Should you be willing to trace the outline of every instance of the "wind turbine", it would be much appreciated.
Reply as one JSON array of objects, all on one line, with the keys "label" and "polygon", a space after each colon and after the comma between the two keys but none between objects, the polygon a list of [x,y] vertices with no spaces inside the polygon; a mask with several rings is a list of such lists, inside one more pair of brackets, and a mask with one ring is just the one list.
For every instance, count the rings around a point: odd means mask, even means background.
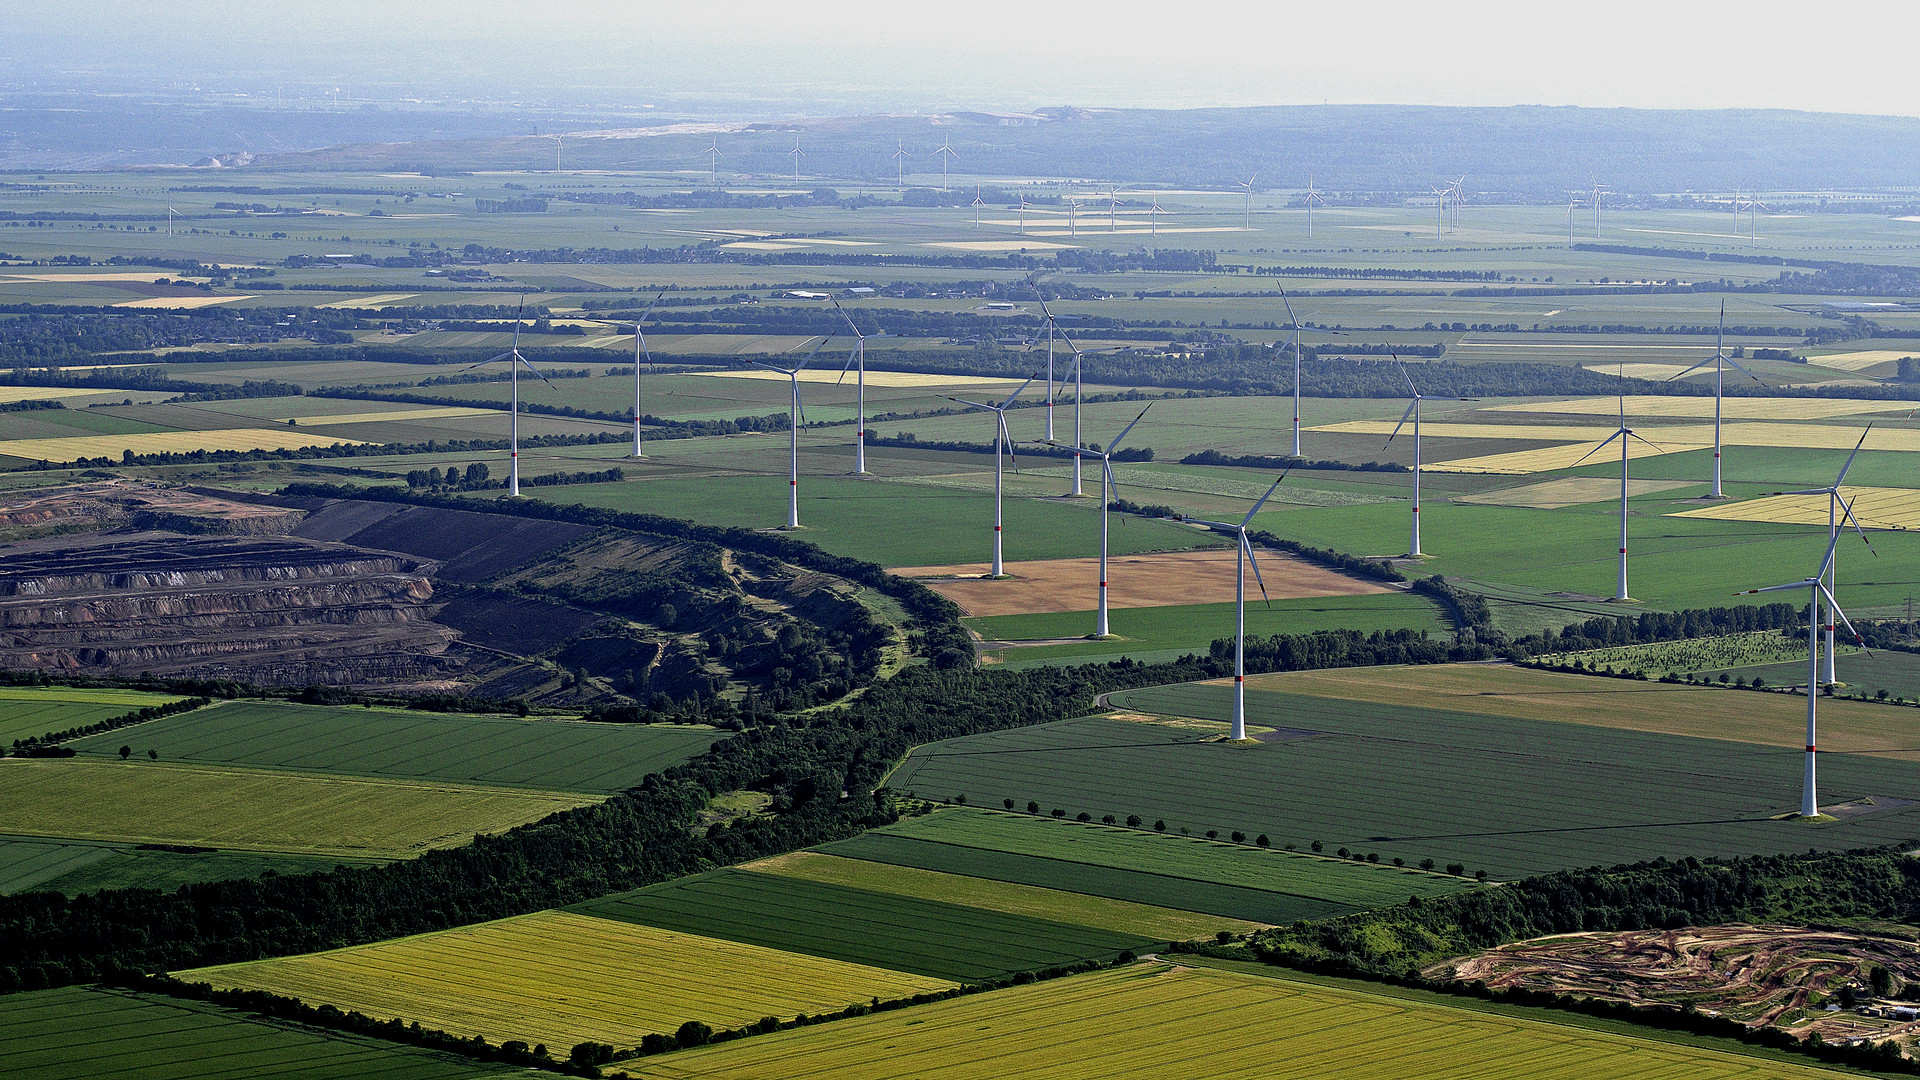
[{"label": "wind turbine", "polygon": [[[857,375],[858,399],[856,424],[855,463],[854,475],[861,476],[868,475],[864,457],[865,420],[864,403],[864,345],[866,338],[835,299],[834,305],[856,337],[856,343],[841,373],[842,381],[848,368],[858,362]],[[883,331],[874,336],[880,336]]]},{"label": "wind turbine", "polygon": [[[1047,440],[1053,440],[1052,406],[1052,340],[1056,329],[1062,341],[1066,342],[1074,354],[1073,369],[1076,392],[1073,445],[1078,446],[1081,441],[1081,409],[1083,401],[1083,368],[1082,361],[1084,354],[1058,324],[1046,303],[1042,301],[1043,311],[1047,318],[1049,334],[1048,373],[1049,387]],[[1081,458],[1076,454],[1073,460],[1072,485],[1070,497],[1083,497]]]},{"label": "wind turbine", "polygon": [[1465,178],[1464,174],[1451,183],[1450,190],[1452,194],[1451,231],[1457,232],[1460,221],[1460,215],[1464,200],[1464,182]]},{"label": "wind turbine", "polygon": [[1628,593],[1628,441],[1635,438],[1658,451],[1659,447],[1635,433],[1626,423],[1624,412],[1624,372],[1622,371],[1619,426],[1608,438],[1574,463],[1576,467],[1617,438],[1621,444],[1620,538],[1618,553],[1618,581],[1614,602],[1634,602]]},{"label": "wind turbine", "polygon": [[1025,235],[1025,225],[1024,218],[1028,203],[1023,192],[1020,197],[1019,218],[1019,235]]},{"label": "wind turbine", "polygon": [[[1818,695],[1820,638],[1818,633],[1821,595],[1825,595],[1831,613],[1840,619],[1863,647],[1866,642],[1840,609],[1823,580],[1831,570],[1839,536],[1837,532],[1832,535],[1826,556],[1816,574],[1800,581],[1750,590],[1734,595],[1747,595],[1804,588],[1809,589],[1809,672],[1806,690],[1807,716],[1801,817],[1810,818],[1819,816],[1816,767],[1817,742],[1816,705]],[[1858,531],[1859,527],[1846,503],[1842,502],[1840,507],[1846,521]]]},{"label": "wind turbine", "polygon": [[[1090,454],[1100,457],[1102,464],[1101,551],[1098,580],[1098,608],[1095,638],[1109,638],[1108,573],[1108,517],[1110,505],[1117,496],[1117,487],[1111,466],[1112,455],[1127,435],[1152,406],[1150,402],[1106,447],[1104,451],[1097,451],[1075,444],[1069,447],[1078,454]],[[1065,445],[1050,439],[1045,441],[1046,445],[1058,447]]]},{"label": "wind turbine", "polygon": [[1244,583],[1247,565],[1252,564],[1256,580],[1265,599],[1266,591],[1247,535],[1249,523],[1286,477],[1284,471],[1238,525],[1195,519],[1180,519],[1211,528],[1231,532],[1237,535],[1239,545],[1236,562],[1236,619],[1234,697],[1230,739],[1237,741],[1245,739],[1244,679],[1245,603]]},{"label": "wind turbine", "polygon": [[1594,222],[1594,239],[1600,239],[1600,214],[1602,193],[1608,190],[1607,186],[1598,184],[1597,177],[1593,182],[1591,200]]},{"label": "wind turbine", "polygon": [[1158,205],[1156,194],[1150,209],[1150,231],[1151,235],[1157,237],[1157,215],[1166,211]]},{"label": "wind turbine", "polygon": [[1410,557],[1423,557],[1420,528],[1421,426],[1420,406],[1423,400],[1442,400],[1455,401],[1467,399],[1421,395],[1413,384],[1404,364],[1399,362],[1396,354],[1395,359],[1409,388],[1412,400],[1387,442],[1389,446],[1410,416],[1413,420],[1414,460],[1412,478],[1412,498],[1411,535],[1409,553]]},{"label": "wind turbine", "polygon": [[991,577],[996,579],[1004,576],[1002,541],[1003,535],[1003,485],[1004,475],[1002,457],[1003,448],[1010,456],[1012,445],[1006,422],[1006,411],[1014,401],[1039,374],[1035,372],[998,406],[949,396],[947,400],[996,413],[995,453],[996,457],[994,526]]},{"label": "wind turbine", "polygon": [[[1841,512],[1847,505],[1840,492],[1841,485],[1872,427],[1870,422],[1832,485],[1823,488],[1773,493],[1779,495],[1807,495],[1826,494],[1829,498],[1829,537],[1836,541],[1843,532],[1842,524],[1852,518],[1849,510],[1842,516]],[[1837,683],[1834,661],[1835,653],[1835,630],[1833,613],[1837,608],[1837,602],[1830,608],[1824,626],[1827,652],[1824,668],[1824,681],[1829,684]],[[1830,601],[1837,586],[1836,551],[1830,549],[1824,570],[1826,583],[1823,587]],[[1864,542],[1866,538],[1863,530],[1860,534]],[[1868,548],[1872,552],[1872,545],[1868,540]]]},{"label": "wind turbine", "polygon": [[750,361],[755,365],[779,372],[790,378],[792,392],[790,410],[790,494],[788,519],[785,527],[789,529],[799,529],[797,486],[797,431],[803,415],[801,397],[798,384],[798,375],[825,344],[831,340],[831,336],[824,338],[795,368],[787,369],[758,360]]},{"label": "wind turbine", "polygon": [[949,191],[948,182],[948,170],[950,159],[957,154],[950,147],[950,135],[943,139],[943,145],[935,151],[942,156],[942,192]]},{"label": "wind turbine", "polygon": [[518,352],[518,345],[524,308],[524,293],[517,311],[512,346],[509,351],[463,369],[470,370],[505,359],[509,364],[511,376],[510,449],[509,496],[516,497],[520,496],[518,461],[518,424],[519,410],[518,373],[521,365],[552,387],[552,383]]},{"label": "wind turbine", "polygon": [[1725,303],[1723,299],[1716,336],[1716,355],[1711,361],[1703,361],[1671,377],[1667,381],[1681,378],[1704,367],[1710,362],[1714,364],[1716,379],[1713,469],[1712,500],[1725,498],[1722,488],[1722,453],[1721,432],[1724,365],[1731,364],[1738,370],[1746,374],[1757,383],[1765,384],[1759,377],[1731,358],[1725,355],[1723,346]]},{"label": "wind turbine", "polygon": [[1108,194],[1110,214],[1110,232],[1117,232],[1117,199],[1115,191],[1112,185],[1110,185]]},{"label": "wind turbine", "polygon": [[1072,196],[1068,194],[1067,199],[1069,211],[1070,236],[1077,236],[1077,222],[1076,224],[1077,200]]},{"label": "wind turbine", "polygon": [[806,155],[800,146],[798,135],[796,134],[794,140],[794,146],[788,153],[793,158],[794,166],[794,178],[796,185],[800,182],[801,159]]},{"label": "wind turbine", "polygon": [[980,208],[984,205],[984,201],[980,196],[980,187],[976,184],[976,197],[971,204],[975,213],[975,218],[974,227],[978,229],[980,222]]},{"label": "wind turbine", "polygon": [[634,382],[633,427],[633,458],[644,459],[642,436],[642,394],[641,377],[643,356],[647,366],[651,364],[650,351],[645,343],[643,327],[645,319],[664,296],[663,288],[635,322]]},{"label": "wind turbine", "polygon": [[562,149],[562,136],[558,134],[554,135],[556,143],[556,173],[562,171],[561,157]]},{"label": "wind turbine", "polygon": [[[1290,305],[1290,300],[1283,286],[1279,286],[1280,292],[1288,314],[1289,322],[1288,326],[1293,332],[1292,342],[1294,350],[1293,434],[1292,456],[1297,458],[1302,457],[1301,436],[1301,347],[1299,338],[1300,332],[1303,328],[1296,319]],[[1331,334],[1341,334],[1337,331],[1324,331]]]},{"label": "wind turbine", "polygon": [[717,186],[717,158],[721,155],[717,148],[717,133],[712,138],[712,144],[708,150],[701,152],[710,156],[710,186]]},{"label": "wind turbine", "polygon": [[891,157],[896,161],[897,177],[897,187],[904,188],[904,160],[911,155],[904,151],[903,141],[897,140],[897,152]]},{"label": "wind turbine", "polygon": [[1257,178],[1257,174],[1251,174],[1248,181],[1237,183],[1246,190],[1245,223],[1245,228],[1251,231],[1251,198],[1253,191],[1253,182]]},{"label": "wind turbine", "polygon": [[168,212],[168,238],[174,237],[174,218],[176,211],[169,201],[167,208]]},{"label": "wind turbine", "polygon": [[1305,199],[1307,215],[1308,238],[1313,239],[1313,211],[1316,205],[1325,205],[1324,201],[1314,188],[1313,175],[1309,175],[1309,188]]},{"label": "wind turbine", "polygon": [[1568,240],[1570,247],[1574,242],[1574,213],[1584,192],[1570,189],[1568,208]]}]

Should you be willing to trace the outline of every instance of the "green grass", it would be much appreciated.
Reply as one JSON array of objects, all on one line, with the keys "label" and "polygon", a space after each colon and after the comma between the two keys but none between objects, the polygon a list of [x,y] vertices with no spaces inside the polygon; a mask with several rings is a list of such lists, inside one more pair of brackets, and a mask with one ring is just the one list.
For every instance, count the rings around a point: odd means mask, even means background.
[{"label": "green grass", "polygon": [[950,808],[928,816],[913,818],[821,849],[832,854],[1044,886],[1278,924],[1403,902],[1411,895],[1436,896],[1468,885],[1459,878],[1220,841],[1099,825],[1014,813]]},{"label": "green grass", "polygon": [[[1148,662],[1194,652],[1205,654],[1213,640],[1233,637],[1234,607],[1233,603],[1116,609],[1110,612],[1109,627],[1118,639],[1059,645],[1018,647],[996,651],[993,655],[1010,664],[1053,663],[1127,655]],[[1296,634],[1332,629],[1351,629],[1364,633],[1405,628],[1443,633],[1451,630],[1434,604],[1421,595],[1396,592],[1369,595],[1275,600],[1270,607],[1255,600],[1246,606],[1248,634]],[[989,641],[1043,640],[1085,636],[1094,630],[1094,611],[1052,613],[963,619],[963,623]]]},{"label": "green grass", "polygon": [[[889,780],[898,789],[994,805],[1006,797],[1076,812],[1164,818],[1172,829],[1267,832],[1276,844],[1323,842],[1326,848],[1466,865],[1505,879],[1563,868],[1688,855],[1737,855],[1867,846],[1908,838],[1920,824],[1920,811],[1885,811],[1817,825],[1769,819],[1798,808],[1802,755],[1794,749],[1444,711],[1249,691],[1249,723],[1315,734],[1241,746],[1172,735],[1145,737],[1140,724],[1089,718],[960,739],[919,748]],[[1836,755],[1823,763],[1823,803],[1920,790],[1920,765],[1858,755]],[[1185,685],[1115,694],[1115,706],[1216,720],[1230,716],[1229,686]]]},{"label": "green grass", "polygon": [[83,755],[117,757],[118,747],[130,744],[138,755],[156,749],[164,761],[239,765],[342,775],[455,781],[553,791],[611,793],[637,784],[647,775],[696,756],[724,733],[711,728],[673,725],[621,725],[440,714],[415,711],[252,702],[228,702],[137,727],[74,741],[70,747]]},{"label": "green grass", "polygon": [[[800,485],[800,538],[834,553],[895,567],[987,561],[991,556],[993,503],[991,494],[905,484],[803,476]],[[713,476],[565,487],[536,493],[543,500],[689,518],[708,524],[768,529],[783,524],[787,504],[785,475],[761,477]],[[1098,555],[1099,546],[1098,501],[1071,502],[1010,498],[1005,501],[1005,556],[1008,560],[1045,559]],[[1215,538],[1171,523],[1145,521],[1111,532],[1111,550],[1117,554],[1217,546]]]},{"label": "green grass", "polygon": [[585,903],[570,909],[586,914],[828,958],[961,981],[979,981],[1089,958],[1110,959],[1124,949],[1140,950],[1154,944],[1147,938],[1036,918],[789,877],[738,870],[719,870]]},{"label": "green grass", "polygon": [[148,849],[135,845],[24,837],[0,837],[0,895],[37,890],[76,895],[108,889],[141,888],[170,892],[184,884],[256,877],[269,870],[283,875],[326,871],[338,865],[369,865],[368,860],[235,851],[183,852]]},{"label": "green grass", "polygon": [[[1835,675],[1843,685],[1838,692],[1847,697],[1861,692],[1872,698],[1883,689],[1892,698],[1920,700],[1920,655],[1890,650],[1881,650],[1873,653],[1847,652],[1835,656]],[[1731,678],[1742,677],[1750,680],[1756,676],[1775,686],[1805,685],[1807,674],[1806,648],[1803,640],[1797,646],[1798,658],[1780,662],[1703,670],[1702,674],[1715,678],[1724,672]],[[1846,640],[1843,629],[1838,640],[1842,644]]]},{"label": "green grass", "polygon": [[20,1080],[68,1080],[79,1077],[113,1077],[128,1080],[245,1080],[267,1076],[292,1080],[445,1080],[511,1075],[523,1072],[382,1041],[268,1021],[197,1002],[94,988],[71,987],[0,997],[0,1055],[4,1055],[6,1076]]},{"label": "green grass", "polygon": [[[1785,489],[1830,485],[1847,459],[1850,450],[1774,447],[1726,446],[1723,452],[1723,487],[1728,494],[1745,498]],[[1885,487],[1915,487],[1915,461],[1910,453],[1872,450],[1863,449],[1846,476],[1850,485]],[[1698,450],[1633,460],[1629,474],[1636,479],[1710,480],[1712,467],[1711,450]],[[1556,475],[1618,476],[1617,453],[1613,464],[1591,463]]]},{"label": "green grass", "polygon": [[147,707],[179,700],[179,696],[123,690],[62,687],[0,687],[0,745],[96,723]]}]

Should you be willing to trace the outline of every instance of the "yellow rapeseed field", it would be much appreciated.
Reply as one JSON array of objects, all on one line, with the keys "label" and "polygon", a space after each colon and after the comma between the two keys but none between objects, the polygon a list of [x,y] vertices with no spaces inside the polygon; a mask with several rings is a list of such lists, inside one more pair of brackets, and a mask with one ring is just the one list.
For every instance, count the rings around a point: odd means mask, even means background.
[{"label": "yellow rapeseed field", "polygon": [[[1776,420],[1815,420],[1833,417],[1895,412],[1904,413],[1920,405],[1920,401],[1877,401],[1821,398],[1751,398],[1729,397],[1722,400],[1723,419]],[[1624,399],[1629,418],[1644,417],[1711,419],[1715,411],[1712,397],[1672,397],[1633,395]],[[1619,397],[1591,397],[1571,400],[1554,400],[1490,406],[1483,411],[1514,413],[1583,414],[1609,418],[1618,417]]]},{"label": "yellow rapeseed field", "polygon": [[[1824,495],[1779,495],[1726,503],[1680,513],[1672,516],[1812,525],[1826,525],[1829,520],[1829,498]],[[1920,528],[1920,490],[1907,489],[1843,486],[1840,494],[1849,501],[1856,520],[1866,528],[1902,529]]]},{"label": "yellow rapeseed field", "polygon": [[170,452],[187,453],[196,450],[262,450],[290,449],[338,443],[361,445],[363,440],[305,433],[295,426],[272,430],[245,428],[8,440],[0,442],[0,455],[35,461],[65,462],[84,457],[121,457],[126,449],[138,454]]},{"label": "yellow rapeseed field", "polygon": [[690,1019],[725,1030],[765,1017],[836,1011],[856,1002],[903,997],[954,985],[941,980],[567,912],[549,911],[447,931],[316,954],[208,968],[184,974],[220,986],[266,990],[384,1018],[397,1017],[461,1035],[480,1034],[495,1042],[513,1039],[546,1044],[562,1058],[572,1045],[591,1040],[627,1048],[649,1033],[671,1034]]},{"label": "yellow rapeseed field", "polygon": [[1232,971],[1144,962],[1129,966],[625,1063],[626,1071],[651,1080],[1001,1080],[1058,1076],[1075,1080],[1142,1080],[1155,1077],[1205,1077],[1209,1080],[1601,1080],[1749,1080],[1832,1076],[1823,1070],[1631,1037]]},{"label": "yellow rapeseed field", "polygon": [[599,801],[593,796],[412,781],[334,777],[223,767],[77,758],[0,760],[0,833],[123,842],[153,842],[232,849],[308,852],[326,855],[395,858],[469,842],[476,833],[494,834],[563,810]]}]

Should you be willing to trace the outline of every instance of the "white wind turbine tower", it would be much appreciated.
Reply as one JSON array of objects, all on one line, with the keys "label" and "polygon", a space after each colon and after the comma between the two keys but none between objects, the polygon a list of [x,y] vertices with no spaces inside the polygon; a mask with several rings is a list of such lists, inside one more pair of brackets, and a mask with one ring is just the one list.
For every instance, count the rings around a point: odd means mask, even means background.
[{"label": "white wind turbine tower", "polygon": [[800,181],[801,161],[805,154],[800,145],[797,133],[794,139],[794,146],[788,153],[792,157],[794,165],[794,180],[797,185]]},{"label": "white wind turbine tower", "polygon": [[1039,374],[1035,372],[998,406],[949,396],[947,400],[996,413],[995,453],[996,459],[995,484],[995,502],[992,558],[990,578],[1004,577],[1003,548],[1003,450],[1011,455],[1012,445],[1006,422],[1006,411],[1014,401]]},{"label": "white wind turbine tower", "polygon": [[1248,181],[1238,183],[1237,186],[1243,187],[1246,193],[1245,216],[1245,228],[1251,231],[1251,199],[1254,181],[1257,177],[1257,173],[1250,176]]},{"label": "white wind turbine tower", "polygon": [[1239,546],[1236,562],[1236,619],[1234,697],[1230,739],[1237,741],[1245,738],[1244,680],[1245,602],[1244,584],[1247,565],[1252,564],[1255,577],[1264,597],[1266,592],[1247,534],[1249,523],[1286,477],[1284,471],[1238,525],[1195,519],[1180,519],[1211,528],[1231,532],[1237,536]]},{"label": "white wind turbine tower", "polygon": [[[835,299],[834,305],[856,337],[856,343],[841,373],[842,381],[848,369],[857,362],[857,406],[855,454],[855,467],[853,475],[860,476],[868,475],[864,456],[865,422],[864,399],[864,345],[866,338]],[[878,331],[875,336],[882,336],[885,331]]]},{"label": "white wind turbine tower", "polygon": [[552,383],[519,353],[517,345],[524,311],[524,294],[516,318],[512,347],[507,351],[462,370],[469,370],[507,359],[511,371],[510,442],[510,466],[508,488],[509,495],[517,498],[520,494],[518,459],[518,425],[519,409],[518,376],[520,366],[524,365],[529,371],[553,388]]},{"label": "white wind turbine tower", "polygon": [[1420,483],[1422,462],[1421,453],[1421,423],[1420,404],[1426,400],[1458,401],[1467,399],[1421,395],[1413,384],[1404,364],[1399,362],[1396,355],[1395,359],[1399,366],[1412,398],[1408,408],[1387,441],[1388,446],[1411,416],[1413,423],[1414,461],[1412,475],[1412,498],[1411,531],[1409,553],[1410,557],[1423,557],[1420,527]]},{"label": "white wind turbine tower", "polygon": [[714,134],[710,148],[702,153],[710,156],[710,186],[717,186],[717,158],[721,155],[717,148],[717,134]]},{"label": "white wind turbine tower", "polygon": [[1115,191],[1112,185],[1110,185],[1108,195],[1110,214],[1110,232],[1117,232],[1117,199]]},{"label": "white wind turbine tower", "polygon": [[1078,202],[1072,195],[1068,195],[1067,200],[1069,212],[1069,216],[1070,236],[1077,236],[1077,228],[1076,215]]},{"label": "white wind turbine tower", "polygon": [[[1049,333],[1049,358],[1048,441],[1053,440],[1052,407],[1052,339],[1056,330],[1061,340],[1067,343],[1073,354],[1073,375],[1076,391],[1073,445],[1080,445],[1082,437],[1081,426],[1083,395],[1083,353],[1065,332],[1064,328],[1058,327],[1055,318],[1043,300],[1042,305],[1047,318]],[[1070,497],[1084,496],[1081,458],[1076,454],[1073,460],[1072,483]]]},{"label": "white wind turbine tower", "polygon": [[1163,208],[1159,206],[1156,195],[1150,210],[1150,231],[1151,235],[1157,237],[1157,215],[1165,212]]},{"label": "white wind turbine tower", "polygon": [[[1749,234],[1750,246],[1757,246],[1757,220],[1758,212],[1763,209],[1772,209],[1755,197],[1749,196],[1745,204],[1748,211],[1749,223]],[[1736,239],[1738,234],[1738,219],[1739,203],[1736,199],[1735,218],[1735,233]]]},{"label": "white wind turbine tower", "polygon": [[[1818,696],[1820,639],[1818,622],[1821,596],[1825,595],[1829,611],[1845,624],[1863,647],[1866,642],[1840,609],[1823,580],[1831,569],[1840,534],[1834,533],[1825,557],[1817,574],[1800,581],[1751,590],[1734,595],[1748,595],[1805,588],[1809,591],[1808,680],[1806,688],[1807,715],[1801,816],[1807,818],[1819,817],[1816,761],[1817,747],[1816,705]],[[1849,506],[1843,502],[1840,508],[1846,521],[1859,531]]]},{"label": "white wind turbine tower", "polygon": [[1570,246],[1574,243],[1574,213],[1584,192],[1570,189],[1568,208],[1568,242]]},{"label": "white wind turbine tower", "polygon": [[631,456],[637,459],[644,459],[643,446],[642,419],[643,415],[641,374],[643,357],[647,366],[651,364],[650,352],[644,339],[644,322],[647,316],[665,295],[662,289],[635,322],[634,381],[634,400],[632,413],[633,431],[633,452]]},{"label": "white wind turbine tower", "polygon": [[[1109,638],[1108,569],[1109,556],[1108,531],[1108,517],[1111,504],[1117,496],[1117,487],[1111,466],[1112,455],[1130,432],[1151,407],[1151,402],[1101,452],[1075,444],[1069,447],[1078,454],[1088,454],[1099,457],[1102,463],[1101,549],[1098,579],[1098,605],[1095,638]],[[1045,441],[1046,445],[1060,447],[1066,445],[1050,439]]]},{"label": "white wind turbine tower", "polygon": [[[1288,326],[1282,329],[1291,329],[1294,355],[1292,448],[1292,456],[1298,458],[1302,456],[1301,433],[1301,356],[1300,332],[1303,328],[1292,311],[1289,298],[1283,285],[1279,288],[1289,319]],[[1323,332],[1337,335],[1341,332],[1328,330]]]},{"label": "white wind turbine tower", "polygon": [[1019,218],[1019,235],[1025,235],[1025,215],[1028,204],[1023,192],[1020,197]]},{"label": "white wind turbine tower", "polygon": [[168,238],[174,237],[174,218],[176,211],[169,201],[168,208]]},{"label": "white wind turbine tower", "polygon": [[1635,438],[1658,451],[1662,449],[1640,436],[1627,426],[1624,413],[1624,373],[1622,373],[1619,425],[1614,433],[1574,463],[1576,467],[1617,438],[1621,442],[1621,456],[1620,536],[1618,554],[1618,576],[1615,602],[1634,602],[1628,592],[1628,441]]},{"label": "white wind turbine tower", "polygon": [[904,160],[911,155],[904,151],[903,140],[897,140],[897,152],[891,157],[896,161],[897,179],[897,187],[904,188]]},{"label": "white wind turbine tower", "polygon": [[1465,176],[1463,175],[1449,185],[1452,196],[1451,225],[1451,231],[1457,232],[1460,222],[1460,216],[1464,201],[1464,184]]},{"label": "white wind turbine tower", "polygon": [[[1848,505],[1839,491],[1844,479],[1872,427],[1870,422],[1832,485],[1824,488],[1772,493],[1778,495],[1809,495],[1824,494],[1829,497],[1829,537],[1836,540],[1843,532],[1843,523],[1852,517],[1849,511],[1842,515]],[[1830,607],[1824,625],[1827,651],[1824,666],[1824,682],[1830,684],[1838,683],[1835,668],[1835,622],[1833,615],[1836,608]],[[1830,551],[1825,566],[1825,589],[1830,601],[1837,586],[1837,551]],[[1865,533],[1860,532],[1862,539],[1866,540]],[[1868,545],[1870,552],[1873,548],[1869,540]]]},{"label": "white wind turbine tower", "polygon": [[800,373],[827,342],[834,340],[829,336],[820,339],[820,343],[797,364],[788,369],[759,359],[751,362],[757,366],[785,375],[793,385],[793,404],[788,408],[787,415],[790,424],[787,439],[787,529],[800,528],[800,421],[802,417],[800,403]]},{"label": "white wind turbine tower", "polygon": [[1594,228],[1594,239],[1600,239],[1600,214],[1602,194],[1608,190],[1607,186],[1598,184],[1596,178],[1593,183],[1591,198],[1591,204],[1593,212]]},{"label": "white wind turbine tower", "polygon": [[949,191],[949,175],[948,170],[951,158],[957,154],[950,148],[950,136],[944,138],[942,146],[935,151],[942,156],[942,192]]},{"label": "white wind turbine tower", "polygon": [[1308,191],[1305,199],[1307,214],[1307,230],[1309,239],[1313,239],[1313,211],[1316,205],[1325,205],[1324,201],[1314,188],[1314,182],[1312,174],[1310,174]]},{"label": "white wind turbine tower", "polygon": [[976,184],[976,196],[971,205],[974,209],[975,217],[974,227],[978,229],[980,222],[980,209],[984,205],[984,201],[980,195],[980,187]]},{"label": "white wind turbine tower", "polygon": [[1725,304],[1723,299],[1719,319],[1719,326],[1716,336],[1716,353],[1712,360],[1699,363],[1671,377],[1667,381],[1684,377],[1712,363],[1716,374],[1715,412],[1713,468],[1712,499],[1725,499],[1722,487],[1722,445],[1721,438],[1724,365],[1729,364],[1764,386],[1759,377],[1724,353],[1723,345]]}]

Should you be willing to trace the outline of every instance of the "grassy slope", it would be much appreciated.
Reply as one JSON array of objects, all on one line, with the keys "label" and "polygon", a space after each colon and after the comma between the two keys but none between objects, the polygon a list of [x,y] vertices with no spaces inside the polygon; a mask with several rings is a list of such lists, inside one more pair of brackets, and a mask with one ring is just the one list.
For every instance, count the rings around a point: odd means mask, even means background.
[{"label": "grassy slope", "polygon": [[453,781],[533,789],[609,793],[637,784],[644,776],[695,757],[725,733],[705,727],[618,725],[438,714],[392,709],[371,709],[254,702],[229,702],[123,731],[106,733],[69,744],[81,754],[115,756],[120,745],[132,745],[138,755],[157,748],[163,760],[239,765],[345,775]]}]

